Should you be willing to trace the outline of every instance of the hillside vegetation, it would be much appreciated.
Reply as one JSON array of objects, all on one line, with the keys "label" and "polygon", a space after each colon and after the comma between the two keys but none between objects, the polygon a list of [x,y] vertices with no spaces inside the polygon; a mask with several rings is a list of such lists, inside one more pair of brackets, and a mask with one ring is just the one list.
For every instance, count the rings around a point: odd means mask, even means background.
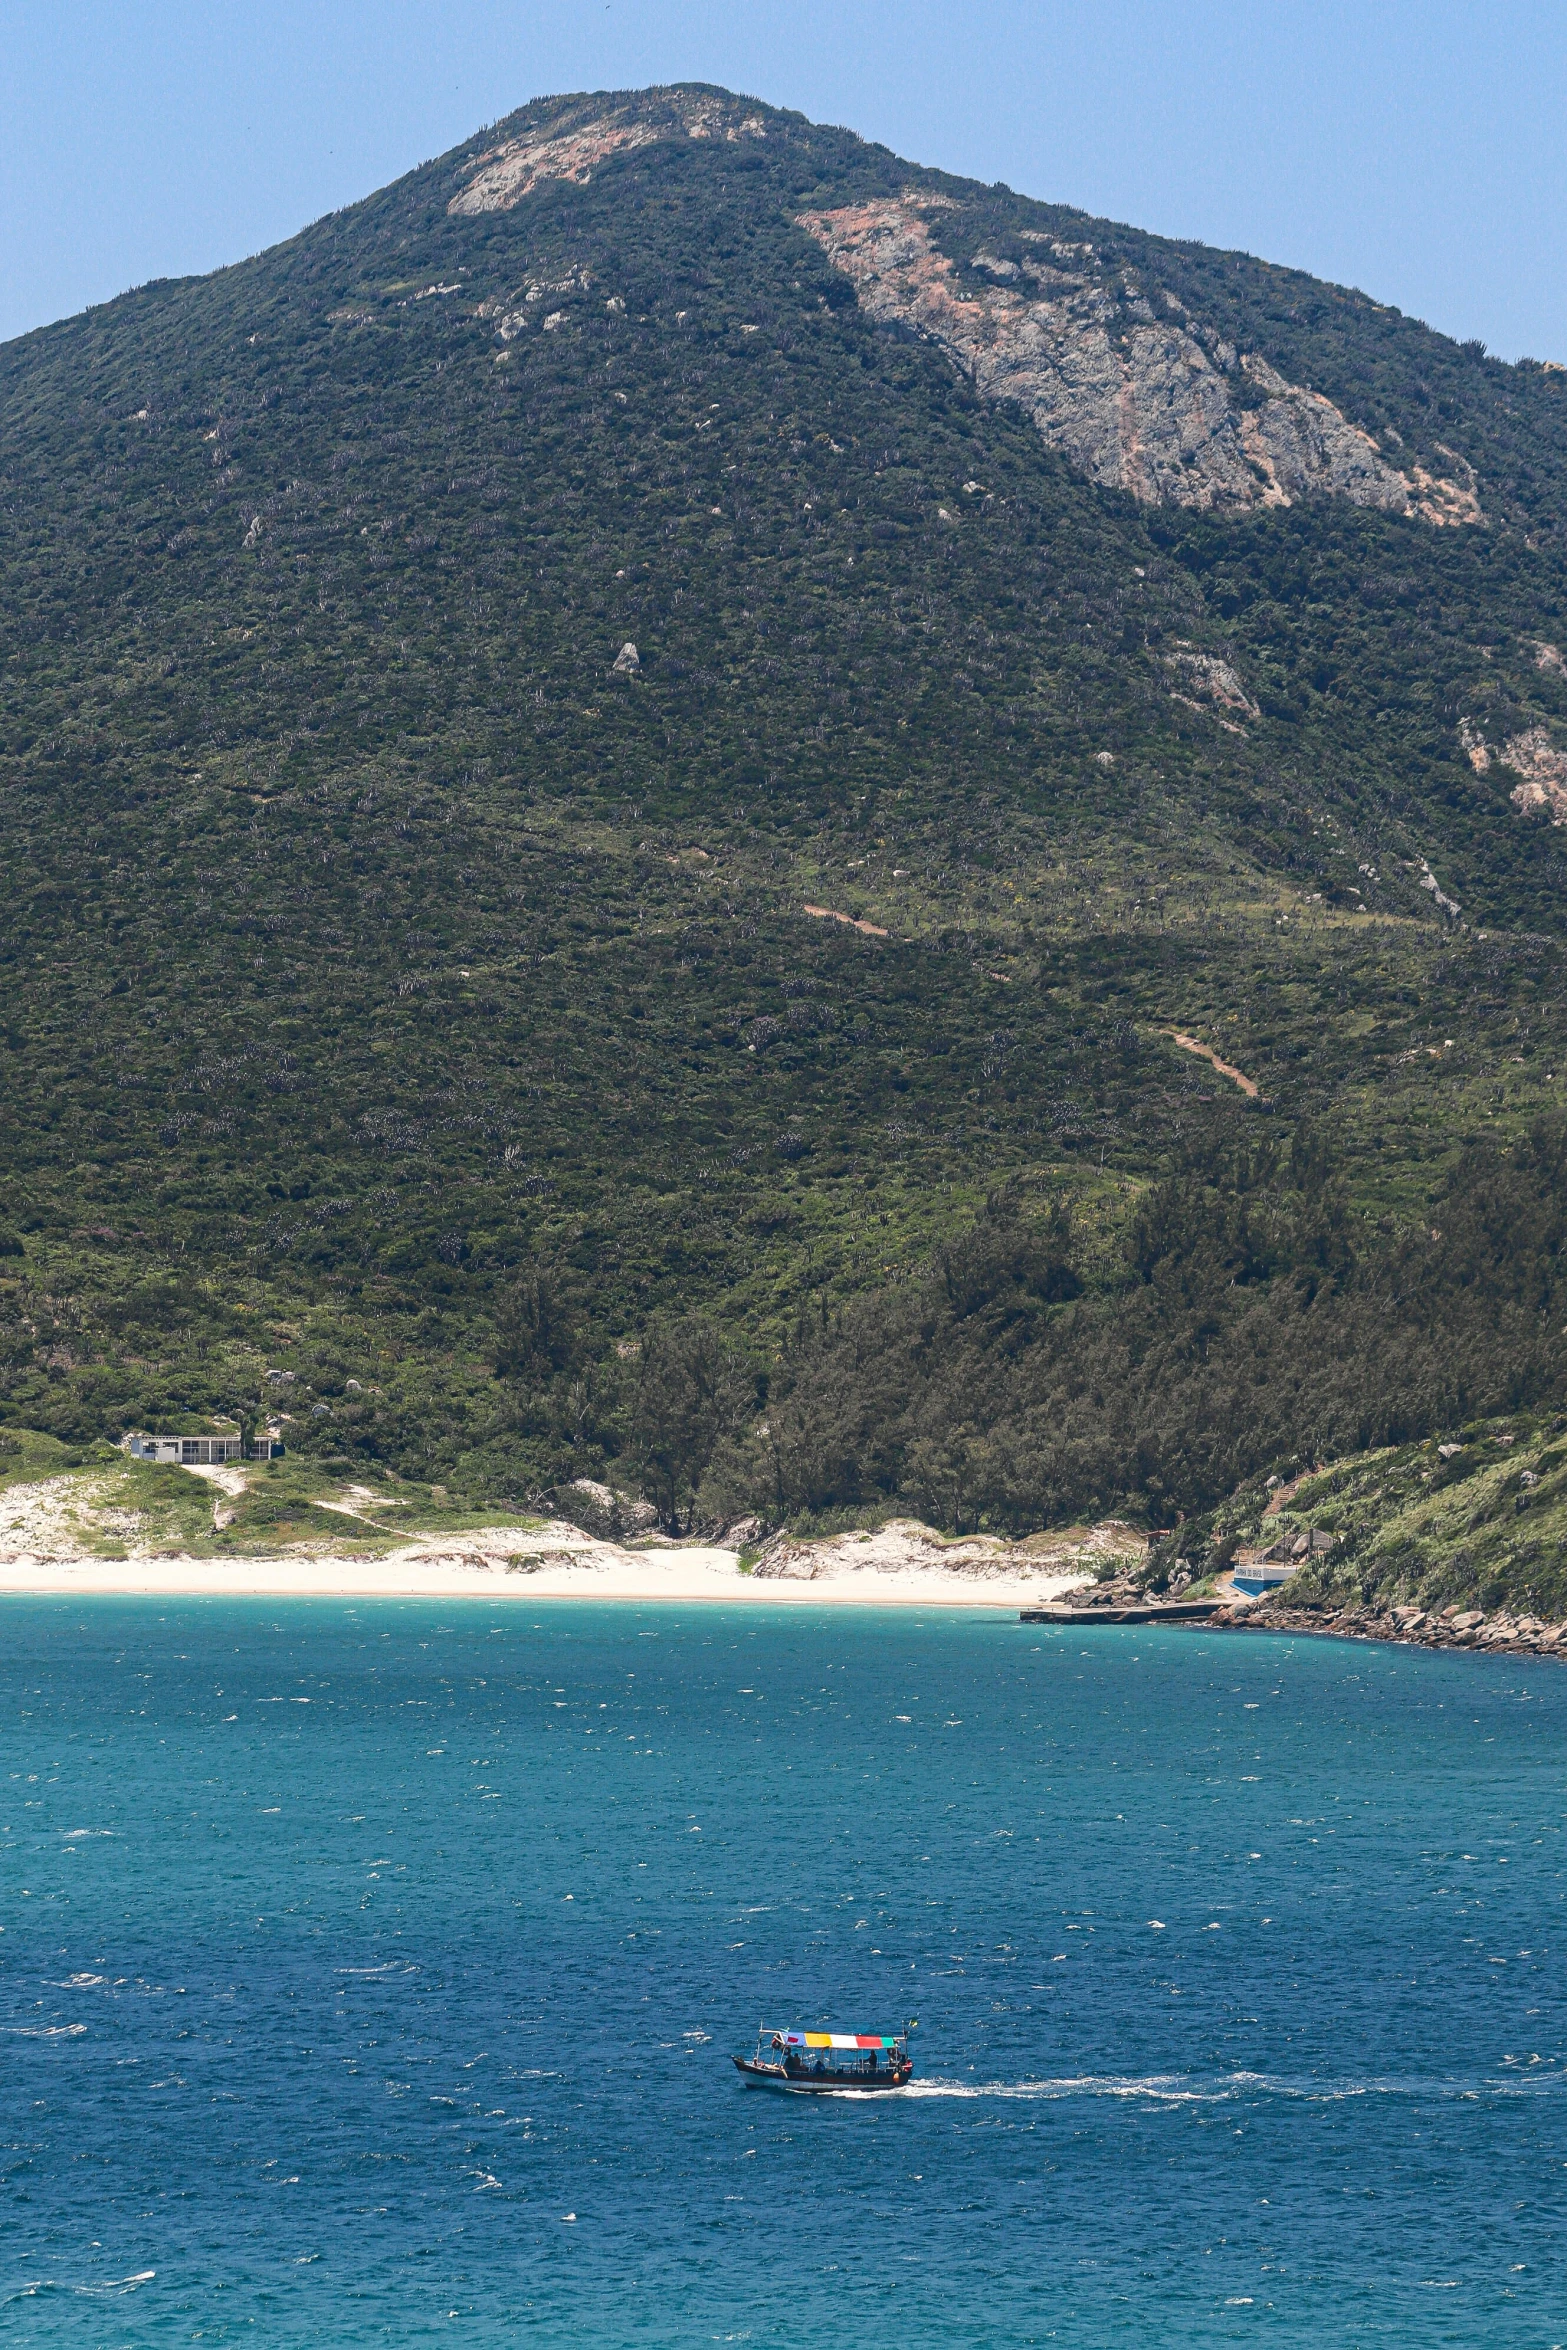
[{"label": "hillside vegetation", "polygon": [[[0,849],[9,886],[1,935],[0,1417],[75,1447],[171,1412],[286,1410],[291,1451],[516,1501],[601,1471],[651,1493],[671,1526],[739,1507],[826,1524],[907,1505],[952,1528],[1200,1513],[1276,1462],[1423,1439],[1478,1414],[1561,1402],[1562,845],[1550,765],[1567,744],[1567,375],[1462,349],[1361,295],[958,180],[724,92],[686,90],[543,102],[271,252],[205,279],[150,286],[0,349]],[[1230,386],[1282,381],[1275,417],[1335,416],[1336,444],[1470,502],[1447,524],[1322,491],[1231,512],[1107,485],[938,336],[882,315],[803,220],[912,204],[941,287],[991,320],[1010,298],[1097,305],[1110,365],[1165,318]]]}]

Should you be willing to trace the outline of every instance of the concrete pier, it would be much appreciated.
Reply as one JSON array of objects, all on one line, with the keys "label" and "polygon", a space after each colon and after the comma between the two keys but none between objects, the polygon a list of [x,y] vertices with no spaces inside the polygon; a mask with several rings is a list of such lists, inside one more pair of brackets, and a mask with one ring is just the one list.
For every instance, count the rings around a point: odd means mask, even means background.
[{"label": "concrete pier", "polygon": [[1122,1606],[1078,1607],[1048,1604],[1021,1610],[1019,1621],[1029,1623],[1075,1626],[1140,1624],[1163,1621],[1185,1621],[1207,1618],[1231,1603],[1215,1598],[1197,1600]]}]

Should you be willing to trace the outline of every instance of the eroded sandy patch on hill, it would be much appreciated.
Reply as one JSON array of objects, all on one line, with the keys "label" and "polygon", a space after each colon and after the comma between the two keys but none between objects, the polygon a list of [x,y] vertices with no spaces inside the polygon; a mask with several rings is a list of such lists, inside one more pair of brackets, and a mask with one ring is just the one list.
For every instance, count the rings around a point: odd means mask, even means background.
[{"label": "eroded sandy patch on hill", "polygon": [[755,1580],[814,1583],[848,1574],[878,1576],[931,1575],[972,1584],[1067,1579],[1066,1585],[1092,1580],[1103,1565],[1140,1561],[1146,1551],[1146,1537],[1121,1521],[1109,1520],[1090,1528],[1070,1528],[1012,1543],[987,1534],[953,1539],[915,1520],[895,1519],[873,1530],[804,1539],[781,1531],[763,1546],[752,1569]]}]

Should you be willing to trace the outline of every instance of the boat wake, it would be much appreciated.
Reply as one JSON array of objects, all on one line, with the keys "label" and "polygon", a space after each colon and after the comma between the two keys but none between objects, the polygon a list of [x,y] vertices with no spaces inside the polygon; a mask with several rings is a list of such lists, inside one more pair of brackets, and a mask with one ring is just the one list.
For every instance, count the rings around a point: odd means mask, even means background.
[{"label": "boat wake", "polygon": [[1468,2079],[1427,2080],[1356,2078],[1341,2080],[1290,2080],[1252,2072],[1235,2072],[1205,2081],[1182,2075],[1110,2076],[1093,2075],[1017,2080],[970,2081],[929,2076],[913,2080],[902,2094],[912,2099],[1057,2101],[1086,2098],[1130,2101],[1161,2107],[1242,2102],[1257,2104],[1274,2100],[1323,2104],[1368,2097],[1395,2097],[1423,2103],[1485,2100],[1559,2092],[1567,2083],[1567,2070],[1540,2062],[1530,2069]]},{"label": "boat wake", "polygon": [[1215,2101],[1230,2093],[1222,2089],[1204,2088],[1174,2076],[1125,2077],[1079,2076],[1030,2080],[971,2082],[929,2077],[913,2079],[903,2094],[910,2099],[974,2099],[1056,2100],[1081,2097],[1134,2098],[1172,2104]]}]

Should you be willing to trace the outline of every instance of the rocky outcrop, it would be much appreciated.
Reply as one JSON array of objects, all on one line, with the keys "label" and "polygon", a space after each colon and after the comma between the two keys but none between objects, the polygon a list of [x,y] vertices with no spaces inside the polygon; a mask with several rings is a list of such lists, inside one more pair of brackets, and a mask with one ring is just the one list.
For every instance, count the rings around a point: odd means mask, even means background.
[{"label": "rocky outcrop", "polygon": [[1537,726],[1507,740],[1498,755],[1500,763],[1513,770],[1521,779],[1509,795],[1514,807],[1525,813],[1546,810],[1554,826],[1567,822],[1567,756],[1558,749],[1544,726]]},{"label": "rocky outcrop", "polygon": [[[1228,711],[1254,719],[1261,717],[1261,711],[1245,690],[1234,667],[1222,658],[1195,650],[1184,644],[1164,656],[1166,666],[1180,683],[1173,697],[1195,708],[1206,708],[1216,713]],[[1235,732],[1244,732],[1244,728],[1221,716],[1220,723]]]},{"label": "rocky outcrop", "polygon": [[1466,717],[1459,720],[1458,731],[1460,744],[1473,770],[1478,774],[1485,774],[1489,769],[1494,754],[1474,721]]},{"label": "rocky outcrop", "polygon": [[511,209],[545,181],[563,180],[585,185],[599,166],[612,157],[671,136],[736,141],[742,138],[766,138],[763,118],[719,99],[686,100],[667,108],[622,108],[580,119],[567,114],[481,153],[467,165],[467,183],[446,207],[451,214],[472,215]]},{"label": "rocky outcrop", "polygon": [[1486,774],[1494,763],[1511,769],[1520,779],[1509,795],[1512,805],[1522,813],[1547,812],[1553,825],[1567,824],[1567,759],[1544,726],[1534,726],[1511,737],[1498,748],[1491,747],[1472,720],[1464,719],[1459,724],[1460,743],[1477,774]]},{"label": "rocky outcrop", "polygon": [[1481,520],[1472,474],[1456,459],[1457,481],[1393,468],[1372,438],[1321,395],[1290,384],[1262,359],[1205,334],[1173,295],[1160,294],[1160,308],[1129,278],[1112,279],[1090,246],[1030,238],[1046,251],[1019,262],[979,251],[963,273],[932,242],[922,198],[912,190],[899,198],[800,215],[800,224],[851,280],[868,315],[938,341],[986,398],[1025,406],[1045,440],[1095,481],[1151,503],[1234,513],[1326,495],[1443,525]]},{"label": "rocky outcrop", "polygon": [[1419,887],[1428,892],[1439,909],[1453,919],[1461,914],[1460,904],[1444,891],[1426,860],[1420,859],[1417,877]]},{"label": "rocky outcrop", "polygon": [[1515,1654],[1567,1657],[1567,1622],[1550,1623],[1534,1615],[1449,1607],[1428,1611],[1413,1602],[1386,1608],[1352,1602],[1339,1606],[1262,1600],[1208,1617],[1203,1629],[1324,1634],[1438,1648],[1478,1648]]}]

